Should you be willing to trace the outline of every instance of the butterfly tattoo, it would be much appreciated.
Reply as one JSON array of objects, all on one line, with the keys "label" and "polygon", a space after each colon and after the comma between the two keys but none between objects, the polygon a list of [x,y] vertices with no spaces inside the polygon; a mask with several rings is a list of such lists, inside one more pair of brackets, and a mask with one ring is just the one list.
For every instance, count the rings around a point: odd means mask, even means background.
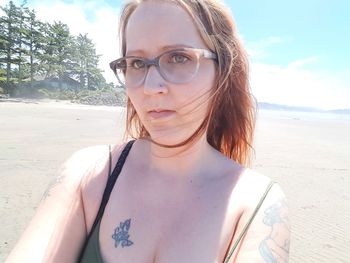
[{"label": "butterfly tattoo", "polygon": [[112,235],[112,239],[115,240],[115,244],[114,244],[116,248],[121,245],[121,247],[125,247],[130,246],[135,243],[133,243],[129,238],[130,236],[128,232],[130,228],[131,223],[131,219],[128,219],[123,222],[120,222],[120,225],[114,230],[114,234]]}]

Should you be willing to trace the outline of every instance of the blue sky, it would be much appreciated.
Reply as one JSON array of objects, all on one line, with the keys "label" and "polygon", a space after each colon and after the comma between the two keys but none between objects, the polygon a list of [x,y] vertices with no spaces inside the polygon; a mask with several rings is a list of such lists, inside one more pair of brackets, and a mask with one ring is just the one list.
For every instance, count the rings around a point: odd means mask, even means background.
[{"label": "blue sky", "polygon": [[337,0],[333,1],[319,0],[311,0],[303,1],[299,0],[289,1],[268,0],[266,1],[228,1],[233,12],[240,31],[244,36],[248,43],[257,41],[267,36],[276,36],[280,37],[285,41],[279,45],[275,45],[272,50],[269,57],[264,60],[266,62],[284,65],[292,60],[311,56],[315,56],[319,57],[319,62],[312,66],[316,68],[335,70],[350,66],[350,52],[346,52],[350,45],[350,21],[349,17],[350,1],[346,0]]},{"label": "blue sky", "polygon": [[[229,0],[225,1],[233,14],[241,37],[248,52],[251,64],[251,85],[253,93],[259,101],[299,106],[307,106],[327,109],[350,108],[350,20],[347,16],[350,9],[350,0],[309,0],[305,1],[297,0],[292,1],[270,0]],[[34,1],[27,0],[29,6],[35,8],[40,19],[48,21],[60,20],[68,24],[73,34],[87,32],[96,44],[98,53],[102,54],[101,67],[106,70],[105,76],[108,81],[114,81],[114,77],[108,69],[108,62],[118,56],[117,28],[119,11],[122,1],[111,0],[101,1],[62,0]],[[9,1],[0,0],[0,4],[3,5]],[[23,1],[14,1],[18,3]]]}]

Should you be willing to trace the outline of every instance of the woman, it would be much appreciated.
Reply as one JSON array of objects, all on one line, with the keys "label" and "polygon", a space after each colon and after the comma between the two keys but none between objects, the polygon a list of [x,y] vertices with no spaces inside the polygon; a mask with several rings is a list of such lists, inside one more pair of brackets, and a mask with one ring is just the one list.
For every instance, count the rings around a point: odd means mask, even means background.
[{"label": "woman", "polygon": [[195,1],[191,0],[140,0],[127,3],[122,11],[120,27],[123,57],[110,63],[121,84],[125,85],[128,97],[127,114],[127,131],[138,140],[112,148],[109,156],[107,147],[101,146],[84,149],[78,152],[67,162],[57,185],[51,191],[18,244],[9,257],[7,262],[21,262],[29,259],[33,262],[211,262],[288,262],[289,238],[288,213],[283,192],[277,184],[272,184],[270,179],[248,169],[254,125],[254,108],[249,90],[247,61],[237,35],[232,18],[223,6],[214,0]]}]

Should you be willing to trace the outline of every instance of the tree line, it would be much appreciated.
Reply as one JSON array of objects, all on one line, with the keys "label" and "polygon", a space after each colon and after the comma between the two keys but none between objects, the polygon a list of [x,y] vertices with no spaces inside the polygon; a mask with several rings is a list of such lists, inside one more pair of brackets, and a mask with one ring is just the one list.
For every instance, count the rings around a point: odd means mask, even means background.
[{"label": "tree line", "polygon": [[96,53],[96,49],[94,44],[87,34],[81,34],[74,36],[70,33],[69,28],[66,24],[60,22],[49,23],[40,21],[37,17],[34,9],[30,9],[23,4],[18,7],[11,1],[5,6],[0,6],[3,14],[0,18],[0,85],[6,93],[11,95],[19,87],[32,89],[38,78],[43,79],[56,79],[59,84],[59,88],[62,88],[65,80],[69,79],[77,83],[78,89],[91,90],[96,90],[113,87],[113,83],[107,84],[102,74],[102,70],[98,68],[98,64],[100,56]]}]

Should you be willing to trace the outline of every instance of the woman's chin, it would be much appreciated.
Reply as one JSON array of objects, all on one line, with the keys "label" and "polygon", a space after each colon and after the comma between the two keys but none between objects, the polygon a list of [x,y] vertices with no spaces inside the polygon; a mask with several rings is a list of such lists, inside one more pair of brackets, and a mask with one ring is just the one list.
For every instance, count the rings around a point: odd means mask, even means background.
[{"label": "woman's chin", "polygon": [[150,123],[146,123],[145,127],[149,134],[151,139],[155,142],[159,144],[168,145],[175,145],[183,143],[193,135],[201,124],[199,121],[195,122],[190,123],[187,123],[187,125],[178,125],[178,123],[167,123],[167,125],[158,126]]},{"label": "woman's chin", "polygon": [[155,142],[159,144],[168,145],[175,145],[183,142],[188,139],[191,134],[184,134],[183,131],[176,130],[178,131],[172,130],[154,130],[150,132],[150,138]]}]

